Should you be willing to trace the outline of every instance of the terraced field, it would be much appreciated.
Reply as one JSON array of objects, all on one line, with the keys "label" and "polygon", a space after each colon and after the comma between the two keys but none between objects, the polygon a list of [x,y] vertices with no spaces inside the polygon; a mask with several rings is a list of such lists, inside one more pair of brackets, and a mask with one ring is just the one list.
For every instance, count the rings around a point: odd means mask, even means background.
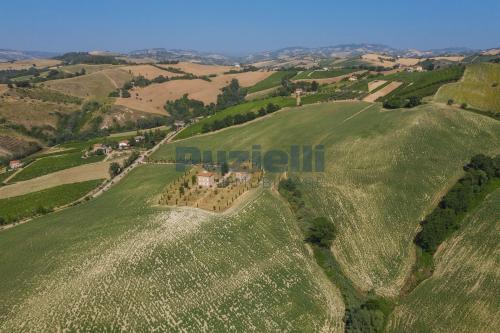
[{"label": "terraced field", "polygon": [[431,326],[434,331],[445,332],[495,332],[500,326],[498,290],[500,290],[500,258],[499,254],[500,248],[499,240],[500,236],[500,189],[488,196],[481,206],[464,221],[464,227],[453,237],[444,243],[435,256],[436,269],[432,277],[423,283],[396,308],[389,326],[389,331],[398,332],[428,332]]},{"label": "terraced field", "polygon": [[330,285],[307,251],[293,216],[287,205],[271,191],[260,189],[247,202],[229,215],[216,215],[192,209],[165,210],[155,206],[157,196],[168,182],[178,176],[170,166],[149,165],[137,168],[123,181],[99,198],[64,211],[46,216],[0,233],[0,260],[2,267],[0,274],[0,331],[14,331],[99,330],[222,331],[311,331],[342,332],[343,305],[337,290]]},{"label": "terraced field", "polygon": [[466,103],[471,107],[486,111],[500,112],[500,64],[494,64],[484,63],[482,64],[469,65],[466,70],[463,79],[459,82],[445,85],[439,89],[435,97],[437,101],[445,103],[451,99],[454,103],[459,104]]},{"label": "terraced field", "polygon": [[409,110],[381,111],[378,105],[363,103],[333,103],[307,106],[275,114],[270,118],[237,128],[231,128],[211,135],[185,140],[162,147],[153,155],[153,159],[173,159],[176,146],[198,147],[202,150],[251,150],[253,145],[261,144],[263,152],[269,149],[283,149],[288,152],[292,144],[324,144],[326,152],[326,172],[323,176],[307,173],[298,173],[300,177],[317,181],[306,192],[318,211],[329,217],[338,226],[339,234],[333,246],[334,253],[349,277],[362,290],[372,290],[382,295],[391,296],[397,295],[412,264],[413,248],[412,241],[421,220],[460,173],[462,165],[475,153],[497,151],[500,143],[500,123],[492,119],[463,111],[428,105]]}]

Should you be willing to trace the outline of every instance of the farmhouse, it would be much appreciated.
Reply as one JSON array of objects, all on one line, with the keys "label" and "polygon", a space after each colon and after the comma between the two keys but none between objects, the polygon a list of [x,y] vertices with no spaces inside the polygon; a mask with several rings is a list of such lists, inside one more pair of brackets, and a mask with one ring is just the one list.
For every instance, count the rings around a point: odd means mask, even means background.
[{"label": "farmhouse", "polygon": [[134,137],[134,141],[137,143],[141,142],[145,140],[145,136],[141,135],[136,136]]},{"label": "farmhouse", "polygon": [[210,187],[214,185],[215,185],[215,176],[213,173],[209,172],[202,172],[197,175],[197,182],[199,186],[206,187]]},{"label": "farmhouse", "polygon": [[106,145],[98,143],[99,144],[94,144],[92,150],[93,153],[99,153],[108,154],[110,153],[112,149]]},{"label": "farmhouse", "polygon": [[348,80],[351,81],[357,81],[357,77],[353,76],[350,76]]},{"label": "farmhouse", "polygon": [[131,146],[130,145],[128,140],[123,140],[118,143],[118,148],[121,149],[127,149]]},{"label": "farmhouse", "polygon": [[13,170],[20,168],[24,165],[23,164],[20,160],[13,160],[9,162],[9,168]]}]

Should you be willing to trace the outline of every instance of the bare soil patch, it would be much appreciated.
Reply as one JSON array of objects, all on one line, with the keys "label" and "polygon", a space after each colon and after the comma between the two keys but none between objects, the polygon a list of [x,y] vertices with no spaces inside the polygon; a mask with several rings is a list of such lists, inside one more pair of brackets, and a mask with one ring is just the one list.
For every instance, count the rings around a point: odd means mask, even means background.
[{"label": "bare soil patch", "polygon": [[368,88],[369,92],[370,92],[376,89],[386,83],[388,81],[382,80],[376,80],[368,83]]},{"label": "bare soil patch", "polygon": [[393,81],[383,88],[374,93],[367,96],[363,99],[363,101],[370,102],[374,102],[379,98],[385,96],[393,91],[399,87],[402,83],[403,82]]}]

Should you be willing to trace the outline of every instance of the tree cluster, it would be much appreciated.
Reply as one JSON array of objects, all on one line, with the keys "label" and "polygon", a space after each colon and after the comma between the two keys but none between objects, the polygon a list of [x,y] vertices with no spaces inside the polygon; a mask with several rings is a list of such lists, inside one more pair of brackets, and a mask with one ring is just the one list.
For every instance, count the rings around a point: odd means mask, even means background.
[{"label": "tree cluster", "polygon": [[421,222],[422,228],[415,238],[415,243],[424,251],[430,254],[434,254],[440,244],[456,230],[460,227],[460,223],[465,213],[469,211],[473,204],[479,197],[489,182],[496,178],[500,178],[500,155],[493,158],[482,154],[478,154],[473,157],[470,162],[464,168],[465,172],[465,176],[459,180],[441,200],[436,208]]}]

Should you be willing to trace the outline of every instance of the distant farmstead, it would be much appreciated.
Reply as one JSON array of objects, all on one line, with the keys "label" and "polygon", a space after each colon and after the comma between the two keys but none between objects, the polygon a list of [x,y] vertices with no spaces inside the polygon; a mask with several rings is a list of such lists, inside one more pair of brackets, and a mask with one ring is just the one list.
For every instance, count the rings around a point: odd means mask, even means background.
[{"label": "distant farmstead", "polygon": [[209,172],[202,172],[197,175],[197,183],[199,186],[206,187],[210,187],[215,185],[215,176],[213,173]]},{"label": "distant farmstead", "polygon": [[9,162],[9,168],[14,170],[22,167],[23,165],[23,163],[19,160],[13,160]]},{"label": "distant farmstead", "polygon": [[100,153],[107,154],[111,152],[111,148],[106,145],[98,143],[99,144],[94,144],[92,150],[93,153]]},{"label": "distant farmstead", "polygon": [[130,147],[129,141],[127,140],[123,140],[118,143],[118,148],[121,149],[126,149]]}]

